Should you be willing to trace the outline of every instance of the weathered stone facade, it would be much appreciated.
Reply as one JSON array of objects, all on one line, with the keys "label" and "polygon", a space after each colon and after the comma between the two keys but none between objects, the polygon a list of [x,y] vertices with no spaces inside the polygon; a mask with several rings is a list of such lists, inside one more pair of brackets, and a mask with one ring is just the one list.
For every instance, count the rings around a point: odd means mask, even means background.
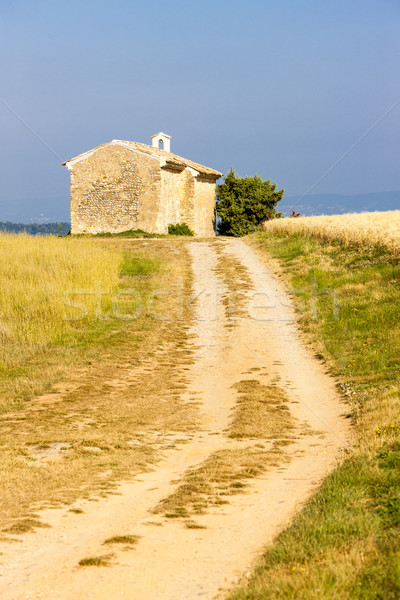
[{"label": "weathered stone facade", "polygon": [[[223,174],[158,148],[137,143],[114,140],[63,163],[71,171],[71,233],[91,233],[110,232],[115,233],[132,229],[139,229],[154,233],[167,233],[168,225],[186,222],[197,236],[214,236],[215,182]],[[166,134],[158,134],[157,139],[162,136]]]}]

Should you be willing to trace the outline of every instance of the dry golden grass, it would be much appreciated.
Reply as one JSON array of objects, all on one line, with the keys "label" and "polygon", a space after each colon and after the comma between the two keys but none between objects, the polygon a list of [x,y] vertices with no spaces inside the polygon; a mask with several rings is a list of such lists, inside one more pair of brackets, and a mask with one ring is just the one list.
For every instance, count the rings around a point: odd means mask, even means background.
[{"label": "dry golden grass", "polygon": [[138,543],[141,536],[128,534],[129,535],[117,535],[107,539],[103,542],[104,545],[111,544],[123,544],[127,545],[132,546]]},{"label": "dry golden grass", "polygon": [[[279,442],[275,442],[271,449],[266,449],[262,443],[252,446],[245,445],[241,447],[224,449],[214,452],[198,467],[188,470],[176,490],[160,502],[153,512],[162,514],[168,518],[182,518],[187,519],[195,515],[201,515],[211,508],[229,503],[227,497],[243,492],[249,484],[250,480],[264,473],[268,468],[277,466],[287,459],[282,450]],[[198,524],[189,519],[186,526],[193,529],[198,528]]]},{"label": "dry golden grass", "polygon": [[286,233],[290,235],[297,233],[325,240],[339,241],[347,246],[357,245],[378,246],[383,246],[396,253],[400,251],[400,210],[395,211],[375,212],[327,216],[321,216],[275,219],[264,223],[262,228],[265,232],[273,234]]},{"label": "dry golden grass", "polygon": [[257,438],[268,439],[285,437],[294,427],[294,420],[287,405],[288,399],[286,392],[277,385],[263,385],[259,380],[248,379],[239,382],[234,386],[239,395],[232,422],[229,429],[229,437],[238,439],[245,438]]},{"label": "dry golden grass", "polygon": [[226,324],[229,328],[234,326],[237,318],[243,316],[245,312],[246,302],[246,291],[253,289],[253,283],[246,267],[236,258],[232,255],[222,251],[219,242],[214,242],[214,246],[218,258],[215,271],[223,280],[226,286],[227,290],[222,300],[225,309],[226,319]]},{"label": "dry golden grass", "polygon": [[[14,377],[15,387],[21,377],[27,379],[31,390],[38,389],[38,380],[49,386],[45,395],[26,394],[26,402],[7,400],[8,411],[0,415],[0,477],[2,492],[0,499],[0,528],[14,534],[40,526],[36,513],[41,507],[62,505],[78,498],[111,493],[116,482],[148,469],[175,438],[189,436],[195,424],[197,406],[182,402],[180,395],[186,384],[185,369],[192,360],[189,334],[190,312],[183,321],[156,319],[145,310],[136,319],[129,321],[114,319],[81,323],[82,343],[76,347],[62,346],[62,353],[49,341],[41,351],[34,369],[29,366],[33,359],[18,353]],[[89,246],[95,256],[92,261],[111,256],[118,273],[123,260],[122,276],[118,283],[121,290],[134,289],[139,292],[145,304],[154,291],[159,289],[170,290],[170,294],[156,297],[152,305],[157,314],[166,319],[181,312],[180,302],[187,299],[191,289],[190,260],[184,244],[166,243],[156,240],[149,245],[144,241],[77,239],[71,246],[69,240],[57,240],[58,244],[76,248],[76,262],[81,246],[83,255]],[[132,298],[125,296],[120,307],[124,313],[133,311]],[[0,401],[9,393],[7,385],[11,380],[9,375],[0,392]],[[35,238],[28,243],[38,242],[41,251],[45,248],[41,239]],[[74,358],[62,368],[59,363],[70,356]],[[176,282],[180,294],[172,293]],[[65,280],[59,267],[60,281]]]},{"label": "dry golden grass", "polygon": [[[111,247],[92,239],[79,239],[48,237],[31,237],[26,235],[0,234],[0,413],[15,408],[20,402],[45,391],[49,383],[62,376],[74,362],[81,349],[95,345],[93,340],[109,328],[110,324],[96,318],[99,310],[107,311],[110,307],[111,295],[118,287],[120,267],[124,257],[119,247]],[[82,304],[82,310],[87,313],[83,319],[73,319],[80,311],[69,306],[70,302]],[[93,293],[97,290],[106,290],[110,293],[101,300]]]},{"label": "dry golden grass", "polygon": [[77,311],[67,306],[68,302],[78,302],[84,305],[87,315],[83,321],[87,323],[94,320],[97,307],[94,292],[96,288],[111,292],[117,289],[122,258],[121,253],[104,245],[100,246],[95,240],[49,237],[34,237],[22,234],[17,235],[1,233],[0,241],[0,368],[14,367],[19,360],[24,360],[49,345],[62,343],[66,344],[74,341],[77,330],[77,322],[69,319],[77,315]]},{"label": "dry golden grass", "polygon": [[[272,467],[276,467],[288,461],[288,455],[283,448],[291,443],[289,438],[295,426],[295,421],[286,405],[288,398],[282,389],[274,385],[262,385],[258,380],[249,379],[238,382],[235,387],[238,393],[238,400],[234,410],[233,418],[227,433],[229,438],[238,440],[234,447],[228,447],[212,453],[202,464],[187,471],[174,492],[160,502],[154,511],[170,518],[186,518],[186,526],[192,530],[202,526],[191,520],[191,516],[203,514],[212,507],[228,503],[228,497],[243,492],[252,480],[265,472]],[[254,439],[258,442],[249,445],[250,439]],[[271,439],[275,440],[271,446]]]},{"label": "dry golden grass", "polygon": [[110,566],[110,561],[114,555],[112,554],[105,555],[91,557],[87,557],[79,561],[78,565],[81,567],[95,566],[98,567],[106,567]]}]

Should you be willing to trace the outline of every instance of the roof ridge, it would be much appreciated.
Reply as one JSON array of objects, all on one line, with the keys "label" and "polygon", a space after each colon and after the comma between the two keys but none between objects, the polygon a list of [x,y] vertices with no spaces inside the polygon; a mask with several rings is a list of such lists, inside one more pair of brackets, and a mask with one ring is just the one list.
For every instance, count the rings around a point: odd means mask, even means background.
[{"label": "roof ridge", "polygon": [[122,140],[114,139],[109,142],[104,143],[90,150],[62,163],[63,165],[67,165],[72,162],[78,160],[84,160],[100,149],[108,145],[122,145],[130,150],[143,151],[141,148],[145,148],[148,154],[155,157],[164,158],[167,162],[184,165],[203,174],[216,176],[217,179],[223,175],[222,173],[218,171],[175,154],[150,145],[139,142],[135,142],[127,140]]}]

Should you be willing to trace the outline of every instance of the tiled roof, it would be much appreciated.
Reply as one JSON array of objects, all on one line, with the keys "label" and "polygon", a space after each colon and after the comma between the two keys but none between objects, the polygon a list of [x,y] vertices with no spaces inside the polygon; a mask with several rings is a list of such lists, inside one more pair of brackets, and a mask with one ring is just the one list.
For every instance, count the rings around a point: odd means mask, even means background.
[{"label": "tiled roof", "polygon": [[94,148],[93,149],[62,163],[64,165],[77,161],[84,160],[101,148],[111,144],[122,146],[136,152],[141,152],[160,159],[160,160],[164,159],[166,165],[182,166],[183,168],[188,167],[202,174],[211,176],[217,179],[223,175],[221,172],[215,170],[174,154],[149,145],[129,141],[117,140],[112,140],[112,142],[106,143]]}]

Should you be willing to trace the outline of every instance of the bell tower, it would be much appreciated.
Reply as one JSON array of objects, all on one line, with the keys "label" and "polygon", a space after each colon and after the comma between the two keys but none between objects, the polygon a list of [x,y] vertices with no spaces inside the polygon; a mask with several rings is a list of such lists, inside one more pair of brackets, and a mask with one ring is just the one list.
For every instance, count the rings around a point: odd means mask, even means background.
[{"label": "bell tower", "polygon": [[158,132],[160,133],[151,136],[152,142],[152,146],[158,148],[167,152],[170,152],[170,144],[171,136],[168,135],[162,132]]}]

